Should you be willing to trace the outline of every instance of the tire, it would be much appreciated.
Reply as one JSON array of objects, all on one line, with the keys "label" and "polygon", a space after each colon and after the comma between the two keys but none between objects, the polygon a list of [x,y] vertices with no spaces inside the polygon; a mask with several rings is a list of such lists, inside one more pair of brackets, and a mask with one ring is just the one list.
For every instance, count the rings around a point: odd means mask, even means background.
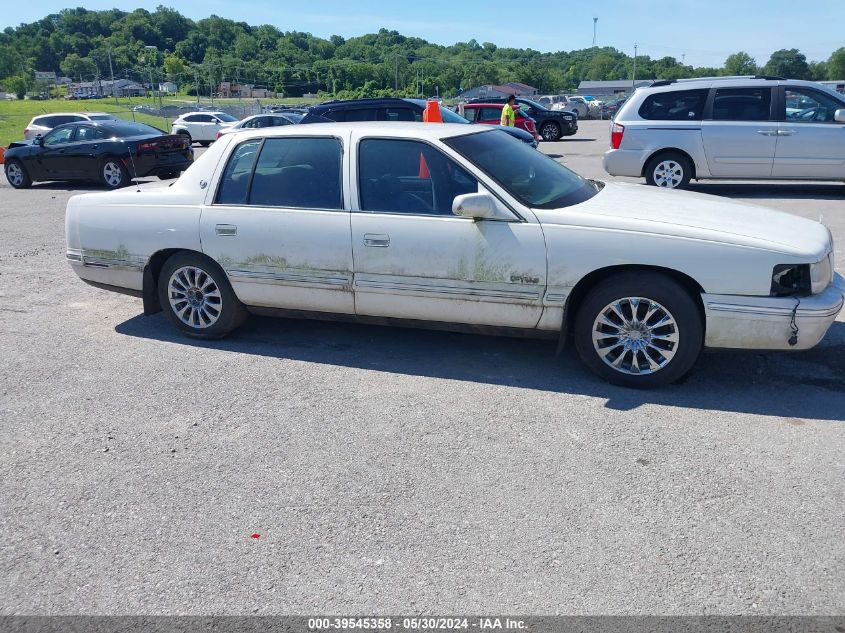
[{"label": "tire", "polygon": [[100,165],[99,172],[100,182],[109,189],[116,189],[124,187],[130,184],[129,174],[120,159],[114,157],[110,157],[103,160]]},{"label": "tire", "polygon": [[648,162],[645,172],[646,181],[649,185],[673,189],[683,189],[687,187],[692,176],[692,165],[687,157],[676,152],[664,152],[655,156]]},{"label": "tire", "polygon": [[12,187],[18,189],[25,189],[31,187],[32,181],[24,165],[18,159],[10,159],[5,162],[4,169],[7,180]]},{"label": "tire", "polygon": [[554,122],[545,122],[540,129],[540,135],[544,141],[551,142],[556,142],[561,138],[562,134],[560,126]]},{"label": "tire", "polygon": [[167,180],[177,178],[179,177],[181,172],[176,171],[178,172],[168,172],[159,174],[158,177],[161,180]]},{"label": "tire", "polygon": [[162,267],[158,280],[158,295],[161,307],[176,329],[187,336],[204,339],[222,338],[242,324],[247,315],[246,309],[236,296],[223,270],[212,260],[198,253],[180,252],[170,257]]},{"label": "tire", "polygon": [[206,148],[210,146],[212,142],[210,141],[200,141],[200,145],[203,147],[207,147]]},{"label": "tire", "polygon": [[694,299],[685,288],[667,276],[654,272],[632,272],[615,275],[603,281],[590,291],[579,307],[575,318],[574,339],[578,354],[592,372],[613,384],[633,388],[654,388],[667,385],[685,377],[697,360],[703,346],[704,328],[701,314]]}]

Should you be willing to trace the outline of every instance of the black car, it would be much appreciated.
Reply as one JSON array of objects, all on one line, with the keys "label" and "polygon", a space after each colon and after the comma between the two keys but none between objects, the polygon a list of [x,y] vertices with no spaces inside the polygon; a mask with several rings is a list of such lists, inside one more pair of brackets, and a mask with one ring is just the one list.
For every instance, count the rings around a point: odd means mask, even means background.
[{"label": "black car", "polygon": [[[420,122],[427,103],[424,99],[401,98],[376,98],[374,99],[344,100],[331,101],[311,107],[308,114],[300,121],[301,124],[325,122],[331,121],[340,122],[367,121],[391,121]],[[519,128],[499,126],[501,130],[536,148],[538,143],[531,134]],[[465,118],[441,106],[440,110],[444,123],[471,124]]]},{"label": "black car", "polygon": [[[537,130],[542,139],[546,141],[557,141],[564,136],[574,135],[578,129],[577,115],[570,112],[550,110],[535,101],[521,97],[516,97],[516,103],[520,105],[521,112],[535,121]],[[480,98],[468,101],[472,103],[506,103],[506,98]]]},{"label": "black car", "polygon": [[112,189],[127,186],[132,178],[156,175],[162,179],[175,178],[193,163],[193,153],[189,141],[184,136],[168,134],[154,127],[134,122],[111,120],[74,122],[58,126],[42,137],[38,136],[34,141],[13,142],[5,153],[5,171],[8,182],[15,188],[26,188],[36,181],[79,180],[95,180]]}]

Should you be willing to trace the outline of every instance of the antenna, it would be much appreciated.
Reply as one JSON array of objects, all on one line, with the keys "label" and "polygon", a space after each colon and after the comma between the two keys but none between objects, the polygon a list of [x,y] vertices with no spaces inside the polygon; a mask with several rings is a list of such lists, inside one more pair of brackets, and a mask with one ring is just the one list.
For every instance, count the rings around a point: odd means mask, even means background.
[{"label": "antenna", "polygon": [[593,17],[593,34],[592,47],[596,47],[596,32],[598,17]]},{"label": "antenna", "polygon": [[140,192],[140,184],[138,180],[137,169],[134,162],[134,158],[133,158],[131,145],[127,144],[127,148],[129,153],[130,161],[132,165],[134,174],[134,179],[136,186],[136,192]]}]

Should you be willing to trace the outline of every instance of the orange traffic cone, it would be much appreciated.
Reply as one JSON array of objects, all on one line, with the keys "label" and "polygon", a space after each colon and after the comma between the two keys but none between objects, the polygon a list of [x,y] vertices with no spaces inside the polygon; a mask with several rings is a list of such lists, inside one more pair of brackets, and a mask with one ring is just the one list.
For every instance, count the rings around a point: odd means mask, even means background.
[{"label": "orange traffic cone", "polygon": [[421,179],[430,179],[430,172],[425,159],[424,155],[420,152],[419,160],[419,164],[418,177]]},{"label": "orange traffic cone", "polygon": [[441,115],[439,103],[435,100],[429,100],[426,105],[423,115],[423,122],[430,122],[443,123],[442,115]]}]

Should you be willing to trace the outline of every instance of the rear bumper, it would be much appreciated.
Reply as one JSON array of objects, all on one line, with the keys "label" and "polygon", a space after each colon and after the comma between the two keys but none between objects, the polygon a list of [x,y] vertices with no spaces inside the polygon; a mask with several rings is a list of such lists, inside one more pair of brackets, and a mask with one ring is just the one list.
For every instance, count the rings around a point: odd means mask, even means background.
[{"label": "rear bumper", "polygon": [[[801,298],[796,310],[796,297],[752,297],[703,294],[706,322],[705,346],[715,348],[758,349],[765,350],[803,350],[811,348],[818,344],[836,319],[845,301],[845,281],[838,273],[831,284],[819,294]],[[789,340],[793,333],[791,326],[793,309],[798,330],[796,346],[790,345]]]},{"label": "rear bumper", "polygon": [[[153,157],[137,156],[133,157],[135,162],[134,167],[137,171],[138,177],[152,176],[176,172],[181,172],[186,170],[193,164],[193,151],[189,149],[186,153],[178,153],[172,156],[165,155],[160,157]],[[131,175],[133,169],[133,163],[127,159],[124,162]]]},{"label": "rear bumper", "polygon": [[638,150],[610,149],[604,153],[602,161],[603,167],[608,174],[616,176],[641,177],[643,172],[644,164],[652,150]]}]

